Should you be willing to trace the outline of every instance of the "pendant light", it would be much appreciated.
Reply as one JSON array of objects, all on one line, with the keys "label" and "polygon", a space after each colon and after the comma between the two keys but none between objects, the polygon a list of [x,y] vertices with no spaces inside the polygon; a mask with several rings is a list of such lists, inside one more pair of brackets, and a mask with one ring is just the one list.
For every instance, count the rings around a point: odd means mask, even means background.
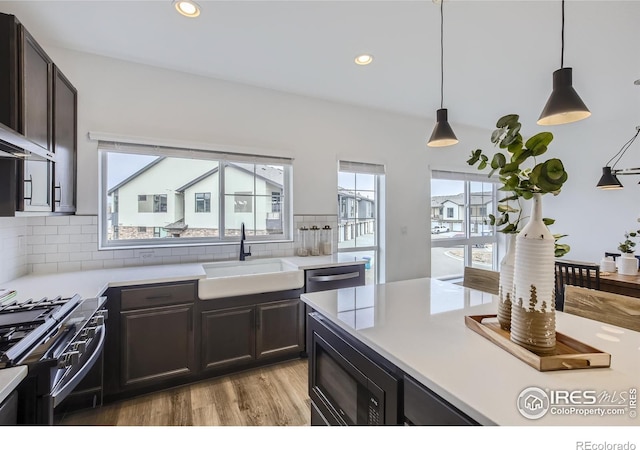
[{"label": "pendant light", "polygon": [[562,0],[562,27],[561,68],[557,70],[553,73],[553,90],[537,122],[538,125],[554,125],[570,123],[584,119],[592,115],[586,106],[572,86],[572,68],[564,68],[564,28],[565,16],[564,12],[565,4],[565,0]]},{"label": "pendant light", "polygon": [[640,126],[636,126],[636,132],[632,138],[627,141],[622,147],[606,164],[602,169],[603,173],[597,185],[598,189],[608,190],[621,189],[624,187],[619,180],[617,175],[640,175],[640,168],[618,169],[615,168],[628,149],[636,139],[640,133]]},{"label": "pendant light", "polygon": [[440,25],[440,44],[441,56],[440,60],[441,70],[441,85],[440,92],[441,96],[440,109],[437,110],[436,124],[427,145],[431,147],[441,147],[453,145],[459,142],[448,122],[448,112],[443,107],[444,66],[443,57],[443,6],[444,0],[440,0],[440,14],[441,18]]}]

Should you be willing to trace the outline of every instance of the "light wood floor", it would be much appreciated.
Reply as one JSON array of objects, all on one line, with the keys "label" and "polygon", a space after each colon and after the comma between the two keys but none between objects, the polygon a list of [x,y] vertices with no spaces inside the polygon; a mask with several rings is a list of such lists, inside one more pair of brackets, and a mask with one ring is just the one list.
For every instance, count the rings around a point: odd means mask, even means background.
[{"label": "light wood floor", "polygon": [[295,426],[310,425],[310,400],[308,396],[308,372],[306,359],[300,359],[201,382],[106,405],[100,408],[81,411],[66,415],[58,424],[63,425],[117,425],[140,426],[211,426],[215,425],[236,426],[276,426],[291,425]]}]

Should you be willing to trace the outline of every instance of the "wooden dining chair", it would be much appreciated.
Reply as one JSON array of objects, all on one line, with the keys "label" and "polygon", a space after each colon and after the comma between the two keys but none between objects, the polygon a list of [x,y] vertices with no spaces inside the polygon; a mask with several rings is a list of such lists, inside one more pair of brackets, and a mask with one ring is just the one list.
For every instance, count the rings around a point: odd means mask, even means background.
[{"label": "wooden dining chair", "polygon": [[462,283],[463,286],[479,290],[493,294],[498,295],[499,289],[499,272],[491,270],[468,267],[464,267],[464,275]]},{"label": "wooden dining chair", "polygon": [[555,265],[555,296],[556,310],[563,311],[564,306],[565,288],[568,285],[596,289],[600,289],[600,268],[598,264],[593,263],[563,260],[556,260]]},{"label": "wooden dining chair", "polygon": [[640,331],[640,299],[618,294],[575,286],[567,285],[565,291],[565,297],[564,312],[610,324],[636,331]]}]

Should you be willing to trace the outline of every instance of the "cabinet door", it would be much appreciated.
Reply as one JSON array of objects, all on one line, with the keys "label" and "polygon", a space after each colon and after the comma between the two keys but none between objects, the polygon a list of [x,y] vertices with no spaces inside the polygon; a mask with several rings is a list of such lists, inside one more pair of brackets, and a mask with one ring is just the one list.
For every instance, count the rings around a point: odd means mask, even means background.
[{"label": "cabinet door", "polygon": [[188,303],[183,305],[168,306],[126,311],[120,313],[121,323],[121,340],[120,344],[121,364],[121,383],[123,387],[130,387],[147,384],[190,374],[194,372],[194,356],[193,305]]},{"label": "cabinet door", "polygon": [[302,302],[298,299],[293,299],[271,303],[256,305],[256,359],[277,357],[282,355],[302,352],[304,348],[304,310]]},{"label": "cabinet door", "polygon": [[201,331],[202,349],[202,370],[212,370],[241,365],[254,360],[255,348],[254,315],[254,306],[247,307],[235,308],[202,312],[202,327]]},{"label": "cabinet door", "polygon": [[54,67],[53,130],[53,149],[55,153],[54,178],[54,211],[59,212],[74,212],[76,201],[76,184],[77,126],[76,105],[77,91],[61,72]]},{"label": "cabinet door", "polygon": [[[33,38],[23,27],[18,26],[20,41],[22,48],[21,54],[22,78],[21,102],[22,108],[22,134],[30,140],[48,151],[52,149],[52,113],[51,103],[52,99],[51,76],[52,66],[51,61]],[[52,211],[52,164],[49,160],[33,159],[28,157],[24,159],[23,174],[23,194],[24,202],[21,208],[27,211]]]}]

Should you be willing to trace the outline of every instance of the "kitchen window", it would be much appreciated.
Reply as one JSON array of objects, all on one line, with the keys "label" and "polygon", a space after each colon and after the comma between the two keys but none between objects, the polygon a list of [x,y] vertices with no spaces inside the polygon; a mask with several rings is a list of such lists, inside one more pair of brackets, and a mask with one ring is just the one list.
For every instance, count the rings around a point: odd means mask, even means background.
[{"label": "kitchen window", "polygon": [[285,158],[138,144],[99,140],[101,201],[100,210],[100,248],[200,245],[239,241],[241,224],[245,224],[247,241],[291,241],[292,211],[291,207],[292,159]]},{"label": "kitchen window", "polygon": [[384,166],[374,164],[340,161],[338,175],[338,253],[352,256],[356,259],[368,261],[365,266],[366,283],[374,283],[384,279],[383,267],[380,263],[380,237],[383,231],[381,225],[382,195],[385,180]]},{"label": "kitchen window", "polygon": [[485,175],[442,171],[433,171],[431,182],[431,274],[432,278],[449,279],[462,278],[465,266],[494,270],[498,270],[499,241],[494,226],[491,226],[488,214],[495,214],[498,184]]}]

